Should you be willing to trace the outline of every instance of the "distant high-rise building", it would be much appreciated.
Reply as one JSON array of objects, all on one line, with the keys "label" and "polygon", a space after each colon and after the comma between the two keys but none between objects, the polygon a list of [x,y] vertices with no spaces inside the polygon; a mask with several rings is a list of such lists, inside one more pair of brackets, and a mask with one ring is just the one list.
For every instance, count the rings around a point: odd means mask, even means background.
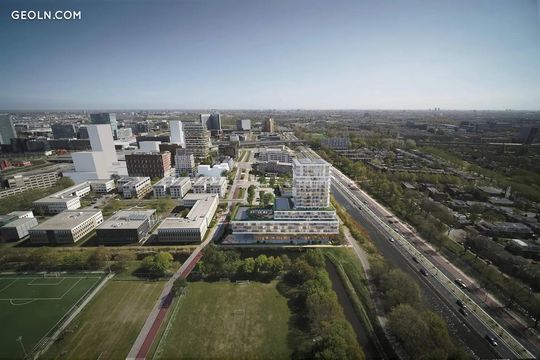
[{"label": "distant high-rise building", "polygon": [[172,120],[169,122],[170,132],[170,142],[174,144],[179,144],[177,145],[185,146],[185,136],[183,128],[183,123],[179,120]]},{"label": "distant high-rise building", "polygon": [[51,127],[54,139],[66,139],[76,138],[77,136],[77,130],[78,130],[75,124],[52,124]]},{"label": "distant high-rise building", "polygon": [[210,114],[200,114],[200,123],[206,126],[206,129],[210,131],[212,135],[220,135],[222,131],[222,124],[221,117],[220,113],[214,113]]},{"label": "distant high-rise building", "polygon": [[294,158],[292,163],[293,165],[293,197],[294,207],[298,209],[322,209],[330,206],[330,164],[322,159],[299,158],[301,159]]},{"label": "distant high-rise building", "polygon": [[276,127],[275,122],[273,118],[268,118],[263,121],[262,131],[264,132],[273,133],[276,131]]},{"label": "distant high-rise building", "polygon": [[77,133],[77,137],[80,139],[89,139],[88,128],[85,126],[80,126]]},{"label": "distant high-rise building", "polygon": [[11,114],[0,114],[0,144],[11,144],[11,139],[16,139],[17,135],[13,124],[13,120]]},{"label": "distant high-rise building", "polygon": [[521,143],[526,144],[532,144],[538,132],[538,128],[536,127],[523,127],[525,128],[521,128],[519,132],[516,140]]},{"label": "distant high-rise building", "polygon": [[236,124],[238,132],[239,131],[250,131],[251,129],[251,120],[249,119],[243,119],[241,120],[237,120]]},{"label": "distant high-rise building", "polygon": [[171,153],[167,151],[165,152],[136,152],[132,154],[126,154],[125,157],[128,173],[129,176],[146,176],[151,178],[168,176],[171,168]]},{"label": "distant high-rise building", "polygon": [[117,125],[116,113],[95,113],[90,115],[92,124],[110,124],[114,139],[117,139],[118,123]]},{"label": "distant high-rise building", "polygon": [[175,169],[177,177],[188,176],[194,176],[196,172],[195,160],[193,154],[189,150],[183,149],[177,149],[175,157]]},{"label": "distant high-rise building", "polygon": [[207,130],[201,123],[195,122],[183,122],[184,133],[185,141],[185,148],[193,154],[195,158],[202,159],[206,158],[209,153],[209,135]]}]

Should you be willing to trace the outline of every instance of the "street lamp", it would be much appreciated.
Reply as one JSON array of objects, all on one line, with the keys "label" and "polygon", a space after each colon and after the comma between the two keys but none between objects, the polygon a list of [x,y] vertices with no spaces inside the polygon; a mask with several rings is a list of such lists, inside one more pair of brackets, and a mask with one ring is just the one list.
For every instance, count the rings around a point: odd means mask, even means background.
[{"label": "street lamp", "polygon": [[19,342],[22,348],[24,355],[25,360],[28,356],[22,340],[22,336],[20,336],[15,340]]}]

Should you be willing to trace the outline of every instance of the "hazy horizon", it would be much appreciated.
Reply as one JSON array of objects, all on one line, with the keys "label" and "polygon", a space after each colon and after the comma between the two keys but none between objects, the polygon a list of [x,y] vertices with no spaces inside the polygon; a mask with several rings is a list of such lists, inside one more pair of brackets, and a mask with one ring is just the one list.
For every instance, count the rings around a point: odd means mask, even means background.
[{"label": "hazy horizon", "polygon": [[[12,111],[58,111],[84,109],[178,110],[189,109],[254,110],[428,110],[437,107],[447,111],[536,111],[540,110],[540,42],[539,9],[536,0],[443,0],[435,2],[420,0],[385,0],[376,2],[345,0],[329,2],[316,0],[284,1],[241,0],[201,1],[135,0],[131,1],[37,0],[20,2],[11,0],[2,2],[0,14],[1,77],[0,108]],[[77,21],[16,21],[9,18],[12,10],[57,10],[81,10],[82,19]]]}]

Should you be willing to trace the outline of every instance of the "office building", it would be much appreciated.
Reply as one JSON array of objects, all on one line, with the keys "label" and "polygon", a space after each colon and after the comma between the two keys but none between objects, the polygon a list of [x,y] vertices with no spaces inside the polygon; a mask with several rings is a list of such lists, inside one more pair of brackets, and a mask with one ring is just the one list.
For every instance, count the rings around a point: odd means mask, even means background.
[{"label": "office building", "polygon": [[16,139],[17,135],[13,123],[13,117],[9,114],[0,114],[0,144],[11,144],[11,139]]},{"label": "office building", "polygon": [[270,161],[286,163],[292,163],[293,156],[292,152],[288,149],[284,147],[278,148],[261,148],[258,153],[258,161],[265,162]]},{"label": "office building", "polygon": [[179,145],[183,147],[185,146],[185,137],[183,125],[182,121],[178,120],[172,120],[169,122],[170,132],[170,143]]},{"label": "office building", "polygon": [[185,148],[193,154],[196,159],[204,159],[208,157],[209,153],[209,149],[210,141],[208,132],[203,124],[195,122],[184,122],[183,125],[185,140]]},{"label": "office building", "polygon": [[129,176],[147,176],[151,178],[161,178],[169,175],[171,168],[171,155],[169,151],[161,153],[159,152],[136,152],[132,154],[126,154],[125,159]]},{"label": "office building", "polygon": [[222,125],[221,114],[219,113],[213,113],[211,114],[200,114],[200,123],[204,125],[209,132],[213,135],[211,136],[217,136],[221,135],[222,129]]},{"label": "office building", "polygon": [[89,135],[87,126],[80,126],[77,133],[77,138],[80,139],[89,139]]},{"label": "office building", "polygon": [[60,213],[66,210],[74,210],[81,207],[80,198],[85,196],[92,190],[89,181],[70,187],[55,193],[33,202],[34,211],[38,212],[50,214]]},{"label": "office building", "polygon": [[3,179],[7,181],[8,188],[0,190],[0,199],[5,198],[20,193],[33,189],[42,188],[46,188],[54,186],[60,178],[60,171],[55,167],[48,167],[14,174]]},{"label": "office building", "polygon": [[149,177],[124,177],[117,180],[117,187],[118,193],[121,193],[123,197],[127,199],[132,198],[137,198],[139,199],[145,197],[148,193],[152,192],[152,188],[151,181]]},{"label": "office building", "polygon": [[190,178],[186,177],[165,177],[153,185],[153,189],[154,197],[159,198],[170,196],[173,198],[181,198],[185,196],[192,186]]},{"label": "office building", "polygon": [[193,193],[199,194],[204,193],[218,194],[221,198],[225,196],[227,189],[227,179],[224,177],[199,177],[194,180],[192,187]]},{"label": "office building", "polygon": [[300,209],[317,209],[328,208],[330,205],[330,164],[321,159],[300,158],[300,159],[295,158],[292,163],[293,165],[293,189],[294,207]]},{"label": "office building", "polygon": [[160,146],[161,142],[159,141],[142,141],[140,142],[139,143],[139,149],[144,152],[159,152],[160,150]]},{"label": "office building", "polygon": [[343,137],[335,137],[333,138],[326,138],[321,140],[321,146],[331,148],[329,149],[336,150],[345,150],[349,149],[350,145],[350,141],[349,138]]},{"label": "office building", "polygon": [[58,123],[56,124],[52,124],[51,127],[54,139],[68,139],[77,138],[78,129],[76,125],[74,124],[62,124]]},{"label": "office building", "polygon": [[198,200],[194,203],[192,208],[185,218],[179,217],[168,217],[158,226],[158,243],[164,243],[202,242],[207,232],[209,226],[216,212],[219,202],[218,195],[207,195],[203,198]]},{"label": "office building", "polygon": [[32,211],[14,211],[4,215],[0,215],[0,227],[5,225],[15,220],[23,218],[33,218],[34,216]]},{"label": "office building", "polygon": [[117,121],[115,113],[95,113],[90,115],[92,125],[93,124],[106,124],[110,125],[112,134],[113,134],[114,139],[118,139],[117,135],[118,127]]},{"label": "office building", "polygon": [[268,118],[263,121],[262,132],[272,133],[276,132],[276,127],[275,122],[273,118]]},{"label": "office building", "polygon": [[196,168],[194,155],[189,150],[183,149],[177,149],[175,157],[175,169],[177,177],[188,176],[196,176]]},{"label": "office building", "polygon": [[99,244],[115,244],[138,243],[142,242],[157,222],[158,218],[154,209],[147,210],[123,210],[119,211],[113,215],[96,228],[96,236]]},{"label": "office building", "polygon": [[92,232],[99,225],[103,222],[103,216],[101,210],[68,210],[58,214],[33,228],[29,230],[32,243],[45,244],[72,244],[77,242]]},{"label": "office building", "polygon": [[249,119],[244,119],[240,120],[237,120],[236,125],[238,131],[250,131],[251,129],[251,120]]},{"label": "office building", "polygon": [[24,217],[22,218],[18,218],[0,227],[0,237],[5,241],[17,241],[22,239],[29,235],[29,230],[33,228],[38,225],[37,219],[33,217]]},{"label": "office building", "polygon": [[198,165],[197,168],[197,176],[214,177],[222,177],[224,172],[228,172],[230,169],[230,167],[228,163],[220,163],[222,164],[217,164],[213,166],[207,165]]}]

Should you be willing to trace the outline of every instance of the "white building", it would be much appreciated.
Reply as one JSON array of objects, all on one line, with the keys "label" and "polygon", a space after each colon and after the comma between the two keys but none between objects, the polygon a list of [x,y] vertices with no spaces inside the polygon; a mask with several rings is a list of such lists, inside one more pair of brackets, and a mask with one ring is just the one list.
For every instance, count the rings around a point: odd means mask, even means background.
[{"label": "white building", "polygon": [[72,210],[80,208],[80,198],[86,196],[91,190],[90,182],[83,182],[83,183],[70,187],[33,202],[33,206],[36,211],[47,213],[59,213],[66,210]]},{"label": "white building", "polygon": [[321,159],[314,159],[306,158],[296,159],[293,159],[293,195],[294,207],[300,209],[323,209],[330,207],[330,164]]},{"label": "white building", "polygon": [[220,163],[222,164],[217,164],[211,167],[210,165],[198,165],[197,170],[197,175],[199,176],[214,177],[221,177],[224,171],[225,171],[229,172],[230,168],[228,163]]},{"label": "white building", "polygon": [[218,195],[206,195],[203,199],[197,200],[190,211],[185,218],[177,217],[170,217],[165,219],[158,228],[158,242],[163,243],[194,242],[200,242],[202,241],[215,214],[219,203]]},{"label": "white building", "polygon": [[172,120],[169,122],[170,132],[170,141],[171,143],[180,145],[184,148],[186,144],[185,141],[185,137],[183,123],[179,120]]},{"label": "white building", "polygon": [[194,193],[198,194],[203,193],[209,193],[218,194],[220,198],[225,196],[227,188],[227,179],[224,177],[199,177],[194,180],[192,188]]},{"label": "white building", "polygon": [[236,122],[238,132],[239,131],[250,131],[251,129],[251,120],[249,119],[240,119],[242,120],[237,120],[237,124]]},{"label": "white building", "polygon": [[114,175],[127,175],[127,169],[124,163],[118,162],[112,133],[111,126],[106,124],[100,124],[98,125],[88,125],[87,127],[92,150],[72,153],[72,157],[75,168],[75,172],[67,172],[63,174],[69,177],[76,183],[81,183],[93,179],[107,179]]},{"label": "white building", "polygon": [[183,198],[192,187],[191,183],[190,178],[186,177],[182,177],[178,178],[174,177],[165,177],[153,185],[153,189],[154,197],[160,198],[165,197],[170,195],[173,198]]},{"label": "white building", "polygon": [[32,242],[36,243],[63,244],[75,243],[93,231],[97,226],[103,222],[103,217],[100,210],[67,210],[49,219],[35,227],[29,230]]},{"label": "white building", "polygon": [[259,150],[258,159],[261,162],[270,162],[268,161],[276,162],[291,163],[293,158],[292,152],[284,147],[279,148],[263,148]]},{"label": "white building", "polygon": [[161,143],[161,141],[142,141],[140,142],[139,143],[139,149],[144,152],[158,152],[160,151],[159,146]]},{"label": "white building", "polygon": [[149,177],[122,177],[117,182],[117,189],[119,193],[122,193],[122,196],[127,199],[130,198],[142,198],[152,191],[151,181]]}]

